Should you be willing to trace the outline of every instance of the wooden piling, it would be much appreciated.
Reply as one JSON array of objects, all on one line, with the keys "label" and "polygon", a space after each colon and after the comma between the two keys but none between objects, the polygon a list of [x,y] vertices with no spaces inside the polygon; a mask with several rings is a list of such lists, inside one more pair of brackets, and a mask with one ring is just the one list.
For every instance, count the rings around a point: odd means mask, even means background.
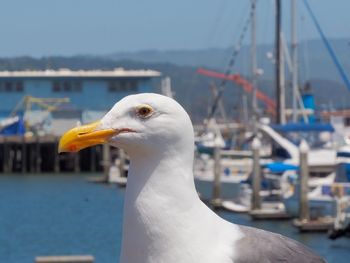
[{"label": "wooden piling", "polygon": [[214,151],[214,180],[213,185],[212,200],[211,202],[214,208],[220,207],[221,205],[221,184],[220,180],[221,174],[221,159],[220,148],[219,146],[215,146]]},{"label": "wooden piling", "polygon": [[54,147],[53,147],[54,149],[53,150],[55,154],[54,157],[54,171],[55,173],[59,173],[60,171],[60,156],[58,152],[58,146],[59,144],[57,140],[55,140]]},{"label": "wooden piling", "polygon": [[9,146],[8,149],[8,161],[7,159],[8,165],[8,172],[11,173],[13,172],[14,155],[14,150],[12,146],[14,145],[7,145]]},{"label": "wooden piling", "polygon": [[90,148],[90,170],[91,172],[95,172],[96,170],[96,149],[97,148],[94,147]]},{"label": "wooden piling", "polygon": [[299,146],[299,189],[300,193],[299,198],[299,218],[293,221],[294,225],[299,228],[299,230],[303,232],[306,231],[328,231],[332,225],[334,221],[334,219],[330,217],[322,217],[315,219],[310,220],[309,208],[308,195],[309,190],[308,183],[309,174],[308,159],[308,153],[309,149],[308,145],[304,139]]},{"label": "wooden piling", "polygon": [[74,171],[75,173],[79,173],[81,171],[80,166],[80,157],[79,153],[76,153],[74,156]]},{"label": "wooden piling", "polygon": [[103,144],[103,172],[106,178],[108,178],[110,166],[111,166],[111,157],[110,148],[109,144]]},{"label": "wooden piling", "polygon": [[40,144],[39,137],[37,137],[35,143],[35,171],[36,173],[40,173],[41,171],[41,164],[42,160],[41,158],[40,147],[41,149]]},{"label": "wooden piling", "polygon": [[4,173],[8,173],[9,171],[8,163],[9,155],[8,151],[9,151],[8,143],[7,142],[6,137],[3,137],[3,171]]},{"label": "wooden piling", "polygon": [[25,137],[23,135],[21,143],[21,164],[22,168],[21,166],[21,171],[22,173],[26,173],[27,171],[27,150]]},{"label": "wooden piling", "polygon": [[251,202],[251,210],[260,210],[261,208],[261,200],[260,195],[261,183],[261,179],[260,158],[260,151],[261,143],[260,141],[256,136],[253,140],[251,148],[252,148],[253,158],[253,172],[252,182],[253,190]]},{"label": "wooden piling", "polygon": [[28,145],[29,161],[29,172],[32,173],[35,171],[34,164],[34,158],[35,160],[34,151],[33,143],[31,143]]},{"label": "wooden piling", "polygon": [[261,143],[259,138],[255,137],[251,145],[253,157],[252,185],[251,209],[249,213],[254,220],[264,220],[268,219],[272,220],[281,219],[287,219],[291,217],[286,213],[284,205],[280,201],[276,201],[262,202],[260,194],[261,190],[261,174],[260,157],[260,153]]},{"label": "wooden piling", "polygon": [[300,193],[299,202],[299,219],[301,222],[305,221],[305,222],[310,220],[309,210],[308,195],[309,190],[308,187],[309,170],[308,163],[308,154],[309,148],[306,142],[306,141],[303,140],[300,145],[299,150],[300,154],[299,155],[299,165],[300,163],[299,180]]}]

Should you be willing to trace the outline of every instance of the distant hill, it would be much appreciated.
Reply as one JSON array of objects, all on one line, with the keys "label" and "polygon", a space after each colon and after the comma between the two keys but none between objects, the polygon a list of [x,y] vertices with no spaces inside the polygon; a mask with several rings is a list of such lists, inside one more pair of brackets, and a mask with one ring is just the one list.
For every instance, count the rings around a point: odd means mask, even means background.
[{"label": "distant hill", "polygon": [[[148,63],[169,63],[182,66],[192,66],[196,67],[201,66],[222,70],[226,67],[233,51],[233,47],[228,48],[215,48],[199,50],[176,50],[164,51],[150,50],[135,52],[121,53],[117,53],[105,56],[108,59],[117,60],[129,60]],[[302,79],[316,79],[321,77],[327,79],[337,81],[341,81],[335,67],[332,62],[322,40],[310,40],[299,44],[299,53],[300,75]],[[332,39],[330,42],[344,67],[345,71],[350,74],[350,40],[346,39]],[[267,53],[274,50],[273,45],[259,45],[257,49],[259,67],[263,69],[265,73],[263,77],[266,79],[272,78],[274,72],[272,62],[267,57]],[[250,46],[243,46],[237,58],[235,69],[236,71],[246,75],[250,72]]]},{"label": "distant hill", "polygon": [[[215,80],[196,74],[197,67],[202,66],[223,71],[231,53],[231,49],[209,49],[198,51],[146,51],[131,53],[120,53],[107,56],[46,57],[40,58],[25,57],[9,58],[0,58],[0,70],[51,69],[69,68],[73,70],[84,69],[112,69],[118,67],[123,67],[127,69],[153,69],[162,72],[164,76],[170,76],[172,80],[172,85],[177,100],[191,113],[194,120],[199,121],[205,116],[212,101],[209,84]],[[350,107],[350,93],[342,83],[332,63],[321,42],[315,40],[307,43],[307,55],[303,54],[306,48],[300,49],[300,75],[302,80],[309,80],[313,88],[318,106],[339,108]],[[272,46],[263,45],[259,47],[259,65],[265,72],[259,80],[259,88],[274,98],[273,64],[266,58],[266,53],[272,50]],[[243,90],[229,82],[226,87],[224,99],[225,107],[230,116],[238,117],[241,113]],[[333,40],[332,43],[346,71],[350,74],[350,48],[346,40]],[[249,76],[249,47],[243,47],[239,57],[234,71]],[[291,93],[287,90],[287,104],[290,104]],[[155,85],[160,88],[159,80]]]}]

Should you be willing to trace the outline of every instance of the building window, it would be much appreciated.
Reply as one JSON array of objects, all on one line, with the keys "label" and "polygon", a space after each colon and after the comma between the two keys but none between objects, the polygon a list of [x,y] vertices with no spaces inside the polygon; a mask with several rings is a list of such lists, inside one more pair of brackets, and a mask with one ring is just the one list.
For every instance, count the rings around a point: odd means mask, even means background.
[{"label": "building window", "polygon": [[65,81],[64,80],[63,85],[64,92],[71,92],[72,91],[71,87],[71,83],[69,81]]},{"label": "building window", "polygon": [[53,89],[52,87],[53,91],[54,92],[59,92],[60,90],[60,83],[56,81],[54,82],[53,83]]},{"label": "building window", "polygon": [[64,81],[54,81],[52,84],[52,91],[55,92],[69,92],[67,93],[74,92],[81,92],[82,90],[82,86],[80,81],[74,81],[66,80]]},{"label": "building window", "polygon": [[13,83],[9,81],[5,82],[5,91],[8,92],[12,92],[13,90]]},{"label": "building window", "polygon": [[137,91],[137,84],[138,84],[136,80],[114,80],[109,82],[108,91],[111,92],[133,92]]},{"label": "building window", "polygon": [[24,91],[23,84],[22,82],[16,82],[15,87],[16,92],[23,92]]},{"label": "building window", "polygon": [[22,92],[24,91],[23,82],[19,81],[3,81],[5,82],[0,82],[0,92]]}]

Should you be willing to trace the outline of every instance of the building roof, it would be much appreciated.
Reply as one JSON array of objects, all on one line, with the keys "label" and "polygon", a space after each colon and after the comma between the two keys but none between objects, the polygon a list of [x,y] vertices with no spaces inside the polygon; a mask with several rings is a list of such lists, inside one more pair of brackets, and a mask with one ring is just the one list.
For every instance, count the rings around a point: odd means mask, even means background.
[{"label": "building roof", "polygon": [[0,71],[0,77],[6,77],[6,78],[10,77],[23,78],[28,77],[33,78],[62,77],[76,77],[95,78],[108,77],[106,78],[123,77],[157,77],[161,76],[161,73],[157,71],[146,69],[148,70],[126,70],[123,68],[116,68],[113,70],[76,70],[64,69],[54,70],[34,71],[30,70],[20,71]]}]

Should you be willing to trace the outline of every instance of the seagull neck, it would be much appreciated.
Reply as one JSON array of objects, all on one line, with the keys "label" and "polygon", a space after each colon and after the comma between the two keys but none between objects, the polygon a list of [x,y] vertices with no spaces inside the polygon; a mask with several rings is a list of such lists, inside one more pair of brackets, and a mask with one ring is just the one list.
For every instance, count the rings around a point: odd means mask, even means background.
[{"label": "seagull neck", "polygon": [[[195,226],[201,218],[203,206],[200,201],[195,189],[192,170],[193,158],[193,154],[189,155],[178,155],[163,153],[161,158],[155,158],[160,156],[131,157],[124,207],[123,230],[122,251],[121,262],[156,262],[151,259],[158,249],[171,241],[168,248],[176,247],[179,243],[186,247],[186,243],[183,239],[182,232],[178,227],[196,236],[201,235],[194,231]],[[166,259],[161,262],[173,262]],[[190,249],[185,247],[182,249]]]},{"label": "seagull neck", "polygon": [[135,198],[139,198],[141,193],[145,194],[146,192],[150,191],[156,195],[161,195],[163,194],[170,198],[169,191],[173,191],[173,194],[177,197],[186,191],[196,194],[193,177],[193,151],[186,151],[190,153],[182,153],[174,148],[164,151],[156,153],[131,156],[130,171],[129,169],[128,184],[127,195],[132,192],[136,195]]},{"label": "seagull neck", "polygon": [[[124,221],[129,220],[135,212],[139,217],[150,218],[157,221],[167,221],[182,211],[188,210],[188,206],[195,204],[200,201],[194,185],[193,172],[193,159],[194,155],[193,148],[185,152],[178,151],[176,147],[172,147],[168,151],[157,154],[151,154],[140,156],[131,156],[127,187],[125,196],[124,215]],[[171,207],[173,208],[166,214],[158,212]]]}]

